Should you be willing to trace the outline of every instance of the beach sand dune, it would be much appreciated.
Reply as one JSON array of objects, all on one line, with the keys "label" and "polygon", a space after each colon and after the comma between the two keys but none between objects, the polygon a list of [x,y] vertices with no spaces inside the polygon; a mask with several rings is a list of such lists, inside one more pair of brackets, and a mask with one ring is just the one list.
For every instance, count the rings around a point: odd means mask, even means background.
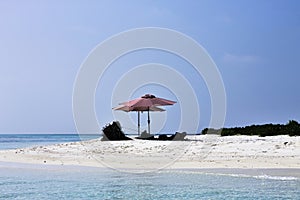
[{"label": "beach sand dune", "polygon": [[300,137],[278,136],[267,137],[249,136],[236,136],[222,137],[214,135],[198,135],[196,136],[187,136],[187,141],[152,141],[140,140],[105,142],[97,139],[85,141],[34,147],[12,150],[6,150],[0,151],[0,161],[9,162],[28,163],[48,165],[72,165],[129,169],[159,169],[163,168],[176,169],[193,169],[216,168],[243,168],[247,169],[258,168],[293,168],[300,169]]}]

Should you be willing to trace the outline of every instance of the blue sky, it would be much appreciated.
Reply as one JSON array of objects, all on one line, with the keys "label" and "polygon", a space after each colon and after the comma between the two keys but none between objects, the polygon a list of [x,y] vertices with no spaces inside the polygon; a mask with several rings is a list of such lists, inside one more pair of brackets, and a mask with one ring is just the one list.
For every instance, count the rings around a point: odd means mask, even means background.
[{"label": "blue sky", "polygon": [[[0,4],[0,89],[1,93],[0,104],[0,133],[9,133],[32,132],[38,133],[51,132],[75,132],[75,127],[72,112],[72,99],[73,85],[78,71],[84,60],[96,45],[113,35],[129,29],[145,27],[159,27],[177,30],[191,37],[205,48],[216,64],[222,76],[227,96],[227,112],[225,126],[242,126],[255,123],[285,123],[290,119],[300,120],[300,86],[299,82],[300,66],[300,1],[266,1],[136,1],[7,1],[2,0]],[[199,124],[199,131],[208,125],[210,114],[209,94],[205,90],[205,83],[199,77],[195,77],[189,67],[179,67],[188,65],[175,56],[155,51],[145,51],[131,54],[114,63],[104,80],[109,80],[107,86],[97,88],[96,98],[96,110],[100,125],[110,122],[111,102],[110,98],[104,98],[121,74],[115,73],[122,66],[126,66],[123,70],[130,70],[131,66],[152,62],[164,63],[177,65],[176,69],[186,76],[197,93],[197,97],[201,104],[201,118]],[[177,97],[157,86],[146,86],[133,93],[134,97],[149,92],[157,92],[159,96],[170,98]],[[174,109],[168,108],[169,116],[164,130],[175,131],[179,120],[176,106]],[[131,115],[135,119],[135,114]]]}]

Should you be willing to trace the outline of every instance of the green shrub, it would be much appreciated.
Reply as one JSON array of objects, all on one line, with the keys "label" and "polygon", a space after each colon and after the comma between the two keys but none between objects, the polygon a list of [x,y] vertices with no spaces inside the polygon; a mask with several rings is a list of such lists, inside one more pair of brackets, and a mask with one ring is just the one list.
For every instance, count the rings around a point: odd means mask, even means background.
[{"label": "green shrub", "polygon": [[296,136],[300,136],[300,125],[297,121],[293,120],[290,120],[286,125],[278,124],[272,124],[254,125],[243,127],[226,128],[218,129],[206,128],[202,130],[201,134],[205,135],[206,134],[217,134],[222,136],[243,135],[258,135],[262,137],[268,136],[285,135]]}]

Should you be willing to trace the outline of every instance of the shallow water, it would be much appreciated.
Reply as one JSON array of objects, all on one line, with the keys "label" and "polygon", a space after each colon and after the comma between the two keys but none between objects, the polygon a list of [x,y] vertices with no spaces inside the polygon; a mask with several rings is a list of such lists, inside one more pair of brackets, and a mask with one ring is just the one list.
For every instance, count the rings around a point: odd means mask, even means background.
[{"label": "shallow water", "polygon": [[272,177],[267,177],[247,176],[228,174],[226,175],[215,172],[212,173],[200,172],[196,170],[168,171],[165,170],[154,173],[147,173],[135,174],[97,168],[58,166],[50,166],[0,163],[0,199],[299,199],[300,195],[300,183],[299,179],[272,179]]}]

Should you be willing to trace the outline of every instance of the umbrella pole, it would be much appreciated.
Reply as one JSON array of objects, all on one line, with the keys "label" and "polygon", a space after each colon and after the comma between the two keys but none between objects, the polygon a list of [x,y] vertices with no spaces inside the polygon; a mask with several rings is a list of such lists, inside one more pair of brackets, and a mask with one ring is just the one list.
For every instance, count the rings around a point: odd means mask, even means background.
[{"label": "umbrella pole", "polygon": [[140,111],[138,111],[138,137],[140,134]]},{"label": "umbrella pole", "polygon": [[150,120],[149,107],[148,110],[148,132],[150,135]]}]

